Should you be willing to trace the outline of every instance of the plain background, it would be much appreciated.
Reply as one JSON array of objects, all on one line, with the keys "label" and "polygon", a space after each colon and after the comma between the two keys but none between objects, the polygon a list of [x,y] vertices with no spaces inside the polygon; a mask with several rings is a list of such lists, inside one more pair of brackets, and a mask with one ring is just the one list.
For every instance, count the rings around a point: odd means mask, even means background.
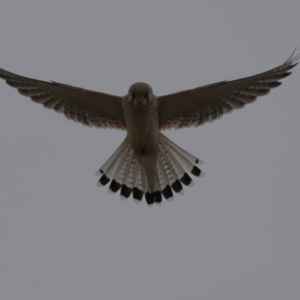
[{"label": "plain background", "polygon": [[[283,85],[245,108],[225,116],[218,121],[200,127],[164,132],[175,142],[204,161],[202,168],[207,176],[195,180],[195,187],[185,189],[185,196],[176,195],[174,201],[149,208],[145,202],[136,205],[131,198],[126,201],[119,200],[119,194],[109,195],[106,188],[96,187],[97,178],[94,174],[123,140],[126,132],[83,127],[18,94],[16,90],[0,81],[0,299],[73,299],[273,299],[300,299],[300,245],[299,234],[300,186],[299,97],[300,69],[298,65],[290,77],[283,80]],[[219,81],[235,79],[266,71],[283,63],[300,43],[300,1],[242,1],[238,0],[220,1],[161,1],[111,1],[36,1],[0,1],[0,67],[19,74],[43,80],[51,80],[123,96],[133,82],[142,81],[149,83],[157,96]]]}]

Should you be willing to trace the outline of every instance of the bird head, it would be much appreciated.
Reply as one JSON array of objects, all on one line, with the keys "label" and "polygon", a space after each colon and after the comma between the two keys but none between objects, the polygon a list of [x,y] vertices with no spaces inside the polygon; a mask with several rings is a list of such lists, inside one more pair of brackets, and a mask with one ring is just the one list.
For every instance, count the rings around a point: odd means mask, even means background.
[{"label": "bird head", "polygon": [[142,82],[138,82],[131,85],[128,92],[128,100],[131,104],[136,105],[145,105],[150,104],[153,100],[153,95],[152,88],[147,84]]}]

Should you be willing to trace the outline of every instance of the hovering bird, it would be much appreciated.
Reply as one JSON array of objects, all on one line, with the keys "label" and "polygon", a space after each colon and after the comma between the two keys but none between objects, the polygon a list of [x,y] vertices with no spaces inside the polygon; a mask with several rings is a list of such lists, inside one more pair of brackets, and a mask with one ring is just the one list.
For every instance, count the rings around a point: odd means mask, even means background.
[{"label": "hovering bird", "polygon": [[63,114],[68,118],[89,126],[126,130],[127,134],[123,142],[100,169],[101,177],[98,184],[103,186],[110,182],[109,190],[114,193],[119,190],[122,197],[128,198],[132,192],[135,201],[141,201],[144,194],[147,204],[161,203],[163,197],[168,199],[173,197],[173,191],[179,193],[183,190],[182,183],[188,186],[192,184],[192,180],[186,171],[196,176],[201,176],[202,172],[196,165],[202,161],[181,148],[161,133],[161,130],[194,126],[198,126],[206,122],[210,122],[235,109],[242,108],[245,104],[252,103],[257,97],[265,95],[272,89],[280,85],[279,80],[291,74],[290,70],[297,65],[300,54],[294,56],[294,51],[290,58],[283,64],[266,72],[253,76],[237,80],[220,82],[163,96],[156,96],[148,84],[140,82],[131,85],[127,94],[121,97],[54,82],[46,82],[28,78],[0,69],[0,77],[13,87],[17,88],[21,94],[29,97],[34,101]]}]

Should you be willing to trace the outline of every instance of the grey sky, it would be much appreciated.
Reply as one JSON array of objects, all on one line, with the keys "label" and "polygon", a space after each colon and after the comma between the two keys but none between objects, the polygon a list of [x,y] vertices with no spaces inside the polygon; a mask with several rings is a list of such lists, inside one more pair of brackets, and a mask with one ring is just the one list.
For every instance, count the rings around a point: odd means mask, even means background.
[{"label": "grey sky", "polygon": [[[185,189],[185,196],[176,195],[174,202],[164,201],[162,205],[149,208],[145,202],[136,205],[132,199],[121,201],[118,194],[109,195],[106,188],[96,187],[97,178],[94,174],[123,140],[125,132],[90,128],[74,123],[20,95],[1,80],[0,89],[0,299],[115,299],[273,299],[300,299],[299,186],[300,182],[299,101],[299,79],[300,69],[298,65],[290,77],[283,80],[283,85],[245,108],[222,117],[219,121],[199,127],[165,132],[173,141],[206,162],[202,167],[206,177],[195,180],[195,187]],[[24,76],[45,80],[51,80],[118,95],[126,94],[130,85],[137,81],[145,81],[151,85],[155,94],[161,95],[219,81],[253,75],[277,66],[285,61],[300,42],[300,1],[292,1],[191,1],[70,1],[4,1],[0,4],[0,67]]]}]

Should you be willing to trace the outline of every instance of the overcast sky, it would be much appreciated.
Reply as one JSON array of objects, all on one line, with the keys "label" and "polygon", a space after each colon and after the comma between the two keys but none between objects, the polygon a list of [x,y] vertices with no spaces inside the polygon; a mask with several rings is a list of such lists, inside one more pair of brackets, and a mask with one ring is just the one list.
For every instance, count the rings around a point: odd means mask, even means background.
[{"label": "overcast sky", "polygon": [[[218,121],[199,127],[164,132],[173,141],[206,162],[202,167],[206,177],[194,180],[195,186],[184,189],[184,196],[176,195],[173,202],[163,201],[162,206],[147,207],[145,200],[136,205],[131,198],[123,202],[118,194],[108,194],[107,187],[98,188],[95,172],[108,158],[124,138],[125,132],[84,127],[23,97],[1,80],[0,85],[0,299],[10,300],[63,299],[146,299],[220,299],[224,300],[245,299],[300,299],[300,241],[299,236],[300,184],[299,97],[300,69],[298,65],[290,77],[283,80],[283,85],[245,108],[225,116]],[[266,71],[283,63],[300,43],[300,0],[289,1],[193,0],[143,1],[139,0],[78,1],[2,0],[0,6],[0,67],[24,76],[45,80],[50,80],[123,96],[133,82],[144,81],[151,85],[155,94],[162,95],[224,80],[236,79]]]}]

